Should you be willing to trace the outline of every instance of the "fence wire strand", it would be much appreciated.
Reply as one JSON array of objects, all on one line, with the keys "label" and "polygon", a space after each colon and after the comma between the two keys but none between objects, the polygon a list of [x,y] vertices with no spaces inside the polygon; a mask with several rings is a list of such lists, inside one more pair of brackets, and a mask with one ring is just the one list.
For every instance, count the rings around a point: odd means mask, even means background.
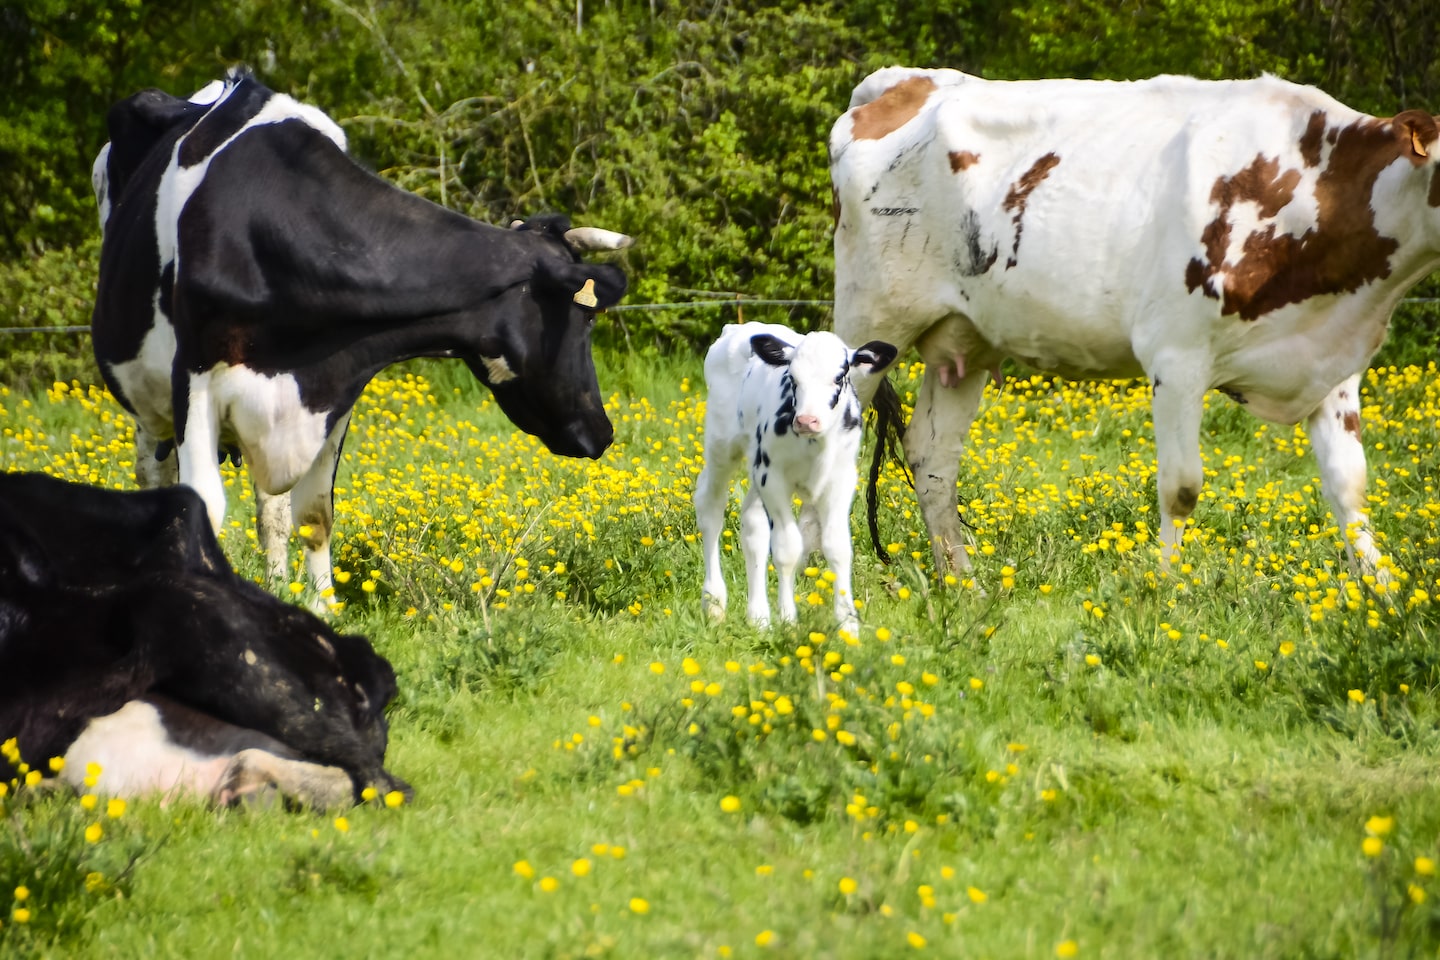
[{"label": "fence wire strand", "polygon": [[[827,307],[834,306],[831,300],[776,299],[718,298],[710,300],[638,304],[621,304],[608,308],[607,312],[616,312],[650,310],[678,310],[700,308],[770,306],[806,306]],[[53,334],[76,334],[89,333],[91,329],[89,325],[77,326],[15,327],[0,327],[0,335]],[[1399,305],[1440,303],[1440,297],[1403,298]]]}]

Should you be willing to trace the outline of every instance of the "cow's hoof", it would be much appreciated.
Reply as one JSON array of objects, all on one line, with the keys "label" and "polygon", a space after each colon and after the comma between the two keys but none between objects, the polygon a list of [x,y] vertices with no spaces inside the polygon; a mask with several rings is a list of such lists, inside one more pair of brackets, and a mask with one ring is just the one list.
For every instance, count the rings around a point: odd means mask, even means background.
[{"label": "cow's hoof", "polygon": [[718,623],[724,621],[726,613],[726,605],[725,601],[707,593],[702,597],[702,603],[705,614],[709,620]]}]

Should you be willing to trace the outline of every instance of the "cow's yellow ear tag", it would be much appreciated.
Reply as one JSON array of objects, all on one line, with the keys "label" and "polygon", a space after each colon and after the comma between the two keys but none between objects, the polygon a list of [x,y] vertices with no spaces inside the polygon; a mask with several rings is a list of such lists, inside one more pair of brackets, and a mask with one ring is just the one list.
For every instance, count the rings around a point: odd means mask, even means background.
[{"label": "cow's yellow ear tag", "polygon": [[573,295],[573,301],[582,306],[593,309],[597,306],[598,300],[594,291],[595,283],[593,278],[587,278],[583,286]]}]

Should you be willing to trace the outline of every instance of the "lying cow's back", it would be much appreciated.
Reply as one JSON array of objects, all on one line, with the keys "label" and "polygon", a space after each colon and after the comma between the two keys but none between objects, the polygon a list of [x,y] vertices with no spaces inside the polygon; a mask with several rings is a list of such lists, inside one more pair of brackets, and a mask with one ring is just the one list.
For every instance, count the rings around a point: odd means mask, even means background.
[{"label": "lying cow's back", "polygon": [[108,584],[142,574],[170,571],[229,576],[231,569],[212,530],[201,498],[186,486],[123,493],[81,484],[72,484],[40,473],[0,473],[0,571],[12,563],[29,581],[78,585]]}]

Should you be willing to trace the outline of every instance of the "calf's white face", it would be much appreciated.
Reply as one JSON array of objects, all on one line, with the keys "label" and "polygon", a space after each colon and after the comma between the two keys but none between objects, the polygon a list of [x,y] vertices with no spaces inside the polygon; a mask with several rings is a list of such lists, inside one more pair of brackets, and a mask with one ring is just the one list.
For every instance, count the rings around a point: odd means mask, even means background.
[{"label": "calf's white face", "polygon": [[[852,365],[852,352],[838,336],[823,331],[804,336],[793,346],[769,334],[759,334],[751,338],[754,355],[770,366],[787,368],[781,379],[779,402],[775,409],[775,433],[780,436],[791,427],[798,436],[815,436],[830,432],[836,423],[848,418],[852,425],[858,426],[858,403],[848,402],[855,397],[848,383]],[[859,361],[863,371],[866,361],[863,356]]]}]

